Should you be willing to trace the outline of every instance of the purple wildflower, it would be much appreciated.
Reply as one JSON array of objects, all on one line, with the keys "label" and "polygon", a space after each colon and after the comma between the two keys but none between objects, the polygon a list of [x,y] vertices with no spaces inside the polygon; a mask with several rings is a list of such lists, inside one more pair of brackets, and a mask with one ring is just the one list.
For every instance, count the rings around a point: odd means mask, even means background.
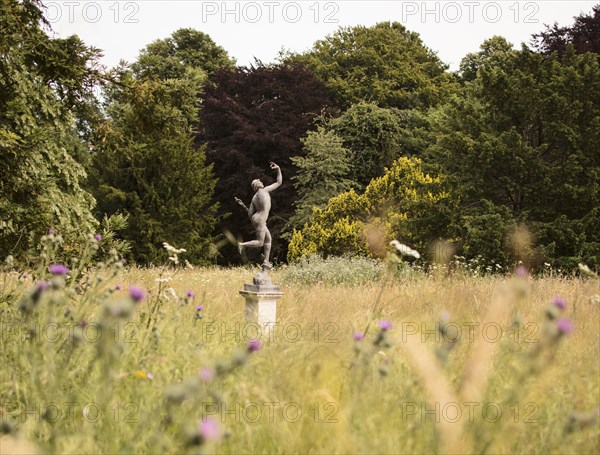
[{"label": "purple wildflower", "polygon": [[194,291],[190,290],[187,293],[187,297],[190,298],[194,298],[195,294]]},{"label": "purple wildflower", "polygon": [[220,439],[222,435],[221,429],[217,421],[209,417],[205,417],[200,421],[199,428],[199,433],[203,441],[214,441]]},{"label": "purple wildflower", "polygon": [[559,333],[564,335],[568,335],[572,333],[574,329],[574,327],[572,321],[568,319],[564,318],[558,320],[556,326]]},{"label": "purple wildflower", "polygon": [[521,278],[525,278],[528,276],[528,272],[526,268],[523,266],[521,265],[516,268],[515,273],[516,276]]},{"label": "purple wildflower", "polygon": [[557,307],[561,309],[561,310],[565,310],[567,305],[565,299],[559,296],[555,296],[553,299],[552,303]]},{"label": "purple wildflower", "polygon": [[380,320],[379,322],[379,326],[381,330],[386,331],[391,329],[392,328],[392,324],[390,321],[386,320]]},{"label": "purple wildflower", "polygon": [[129,290],[129,294],[132,299],[137,303],[139,303],[145,296],[145,292],[142,288],[135,286],[131,286]]},{"label": "purple wildflower", "polygon": [[214,377],[214,372],[211,368],[205,367],[204,367],[200,370],[199,375],[200,379],[205,382],[210,382]]},{"label": "purple wildflower", "polygon": [[36,284],[36,291],[38,292],[42,292],[46,290],[49,286],[49,283],[46,281],[41,281]]},{"label": "purple wildflower", "polygon": [[69,270],[64,264],[56,263],[55,264],[51,264],[48,269],[51,274],[54,275],[64,276],[65,275],[69,272]]},{"label": "purple wildflower", "polygon": [[253,352],[257,351],[261,349],[261,343],[260,341],[255,339],[248,342],[247,348],[248,352]]},{"label": "purple wildflower", "polygon": [[360,341],[364,340],[364,336],[363,333],[359,332],[355,332],[353,335],[353,339],[356,341]]},{"label": "purple wildflower", "polygon": [[51,228],[48,230],[48,234],[50,235],[54,235],[56,233],[55,229]]},{"label": "purple wildflower", "polygon": [[203,306],[202,305],[198,305],[196,308],[197,312],[198,310],[199,312],[203,310]]},{"label": "purple wildflower", "polygon": [[94,237],[96,241],[100,242],[102,239],[102,235],[100,234],[95,234]]},{"label": "purple wildflower", "polygon": [[118,283],[115,287],[115,290],[120,291],[122,290],[122,286],[119,284]]}]

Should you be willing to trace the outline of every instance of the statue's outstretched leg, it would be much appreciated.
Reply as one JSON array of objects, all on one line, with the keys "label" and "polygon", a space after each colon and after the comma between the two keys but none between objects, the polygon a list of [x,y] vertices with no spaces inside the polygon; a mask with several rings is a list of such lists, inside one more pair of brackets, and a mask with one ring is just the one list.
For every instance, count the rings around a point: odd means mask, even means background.
[{"label": "statue's outstretched leg", "polygon": [[[257,227],[256,231],[257,235],[257,240],[250,241],[246,242],[242,242],[238,243],[238,249],[241,255],[246,248],[262,248],[266,243],[265,239],[267,230],[266,228],[262,229]],[[269,235],[269,244],[270,242],[270,233]],[[270,244],[269,249],[270,251]]]}]

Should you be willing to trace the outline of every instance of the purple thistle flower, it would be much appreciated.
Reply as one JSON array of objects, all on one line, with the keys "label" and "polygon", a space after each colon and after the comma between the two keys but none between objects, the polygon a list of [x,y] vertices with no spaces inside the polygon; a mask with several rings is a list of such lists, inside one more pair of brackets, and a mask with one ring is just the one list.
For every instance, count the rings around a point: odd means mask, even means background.
[{"label": "purple thistle flower", "polygon": [[102,235],[100,234],[95,234],[94,237],[96,241],[100,242],[102,239]]},{"label": "purple thistle flower", "polygon": [[364,340],[364,336],[363,333],[359,332],[355,332],[353,335],[353,340],[358,341],[362,341]]},{"label": "purple thistle flower", "polygon": [[526,268],[523,266],[521,265],[516,268],[515,273],[516,276],[521,278],[525,278],[528,276],[528,272]]},{"label": "purple thistle flower", "polygon": [[553,299],[552,303],[557,307],[561,309],[561,310],[565,310],[567,305],[565,299],[559,296],[554,296]]},{"label": "purple thistle flower", "polygon": [[572,333],[574,329],[574,327],[572,321],[568,319],[564,318],[558,320],[556,326],[559,333],[563,335],[568,335]]},{"label": "purple thistle flower", "polygon": [[214,377],[214,372],[211,368],[205,367],[204,367],[200,370],[199,375],[200,379],[205,382],[210,382]]},{"label": "purple thistle flower", "polygon": [[190,290],[187,293],[187,297],[190,298],[194,298],[195,294],[194,291]]},{"label": "purple thistle flower", "polygon": [[51,274],[54,275],[64,276],[65,275],[69,272],[69,270],[64,264],[56,263],[55,264],[51,264],[48,269]]},{"label": "purple thistle flower", "polygon": [[390,321],[386,320],[380,320],[379,323],[379,328],[384,331],[390,330],[392,328],[392,324]]},{"label": "purple thistle flower", "polygon": [[222,435],[221,429],[217,421],[209,417],[204,417],[199,424],[199,433],[202,440],[207,441],[214,441],[220,439]]},{"label": "purple thistle flower", "polygon": [[196,308],[197,311],[201,311],[203,310],[203,306],[202,305],[198,305]]},{"label": "purple thistle flower", "polygon": [[137,303],[139,303],[145,296],[145,292],[142,288],[135,286],[131,286],[129,290],[129,294],[132,299]]},{"label": "purple thistle flower", "polygon": [[257,351],[261,349],[261,343],[260,341],[255,339],[248,342],[247,348],[248,352],[253,352]]},{"label": "purple thistle flower", "polygon": [[115,290],[120,291],[122,290],[122,286],[119,284],[118,283],[115,287]]},{"label": "purple thistle flower", "polygon": [[48,230],[48,234],[50,235],[54,235],[56,233],[55,229],[51,228]]}]

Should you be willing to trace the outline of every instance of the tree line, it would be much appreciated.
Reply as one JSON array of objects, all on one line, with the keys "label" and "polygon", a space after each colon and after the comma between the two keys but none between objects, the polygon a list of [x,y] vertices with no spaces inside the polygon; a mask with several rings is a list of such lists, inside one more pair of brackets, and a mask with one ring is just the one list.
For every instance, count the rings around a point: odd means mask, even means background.
[{"label": "tree line", "polygon": [[41,1],[0,0],[0,252],[26,262],[35,260],[37,239],[51,228],[62,234],[66,253],[77,254],[83,233],[102,232],[134,262],[150,265],[163,259],[162,242],[185,248],[191,262],[233,264],[240,262],[232,240],[253,236],[246,215],[235,205],[234,196],[250,200],[252,179],[272,180],[267,163],[274,161],[282,167],[285,181],[274,199],[270,227],[274,237],[273,256],[279,263],[308,255],[381,254],[381,246],[394,237],[424,251],[439,238],[449,241],[455,252],[468,258],[479,256],[504,266],[523,256],[511,250],[513,234],[526,228],[532,244],[526,258],[532,267],[546,263],[571,269],[579,262],[600,266],[600,5],[575,18],[569,27],[549,26],[518,49],[499,35],[483,42],[478,52],[466,55],[453,73],[417,35],[396,22],[341,28],[302,53],[282,52],[275,63],[238,66],[223,48],[200,30],[181,29],[144,47],[136,60],[110,69],[100,66],[101,51],[85,44],[78,37],[52,38]]}]

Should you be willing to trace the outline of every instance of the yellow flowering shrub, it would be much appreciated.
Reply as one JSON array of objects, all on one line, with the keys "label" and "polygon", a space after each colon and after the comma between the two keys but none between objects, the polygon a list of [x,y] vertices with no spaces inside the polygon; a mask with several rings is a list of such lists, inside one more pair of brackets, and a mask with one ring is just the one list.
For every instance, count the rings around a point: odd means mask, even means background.
[{"label": "yellow flowering shrub", "polygon": [[358,221],[352,221],[347,217],[335,221],[331,226],[326,226],[321,223],[314,223],[306,224],[301,231],[294,230],[288,251],[288,261],[295,261],[305,256],[309,256],[315,254],[320,254],[324,256],[340,256],[348,254],[368,255],[368,248],[364,232],[364,226],[362,222]]},{"label": "yellow flowering shrub", "polygon": [[[381,245],[370,245],[375,237],[379,243],[385,244],[395,237],[420,249],[431,237],[434,227],[444,221],[444,211],[440,209],[451,204],[449,193],[443,189],[441,177],[428,175],[423,171],[421,159],[401,157],[380,177],[373,179],[361,195],[352,190],[341,194],[329,200],[326,208],[314,208],[311,221],[300,230],[294,230],[288,251],[288,260],[293,261],[316,253],[324,256],[349,254],[354,255],[372,255],[377,251],[381,251]],[[373,225],[374,219],[384,232],[382,236],[373,235]]]}]

